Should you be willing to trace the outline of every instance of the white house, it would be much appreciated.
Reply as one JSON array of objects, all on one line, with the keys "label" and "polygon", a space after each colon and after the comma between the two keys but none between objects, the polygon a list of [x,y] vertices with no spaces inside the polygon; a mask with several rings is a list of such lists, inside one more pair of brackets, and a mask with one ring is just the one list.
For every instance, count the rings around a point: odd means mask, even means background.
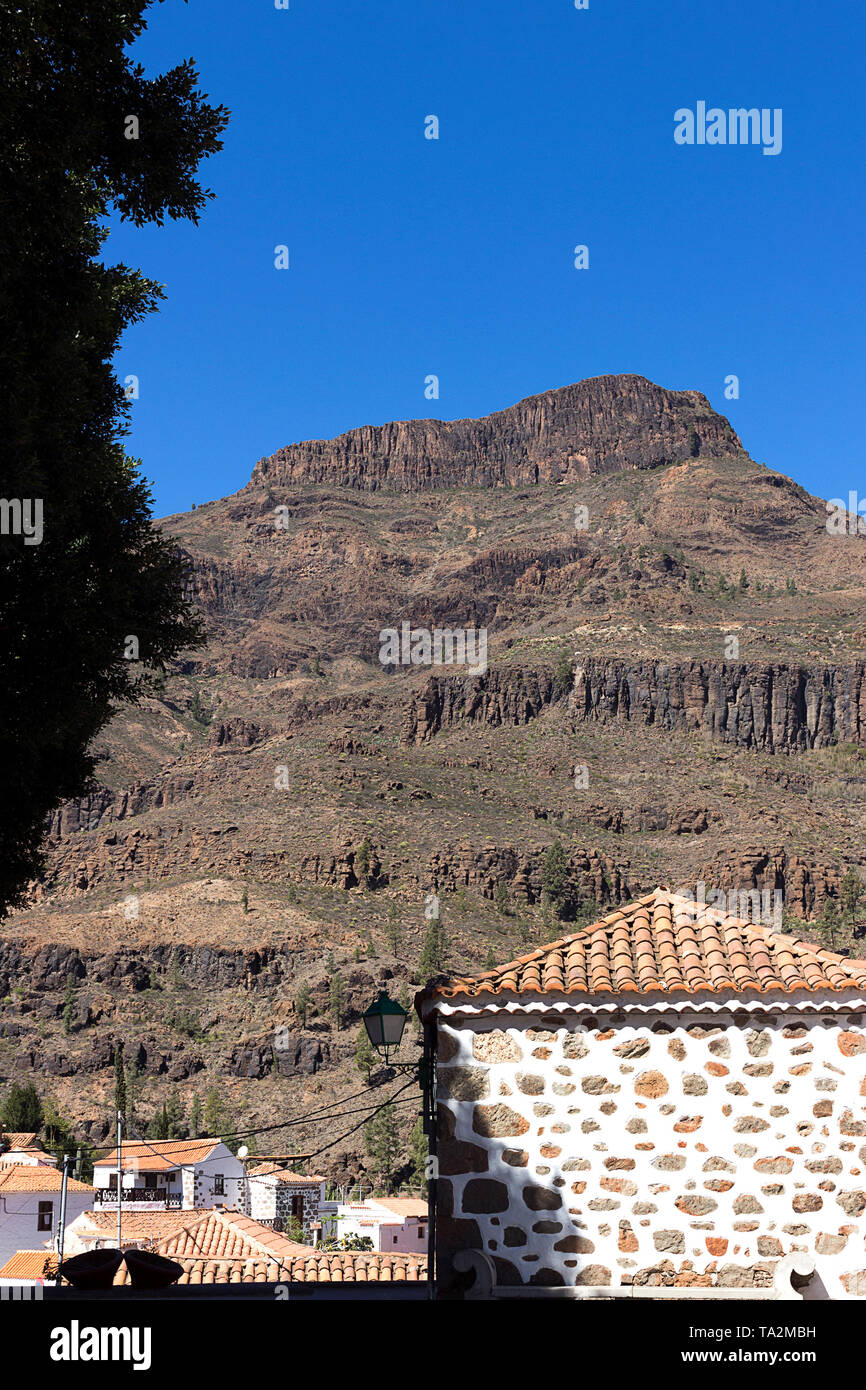
[{"label": "white house", "polygon": [[339,1238],[368,1236],[371,1240],[374,1250],[384,1253],[392,1252],[425,1254],[427,1250],[428,1222],[428,1204],[419,1198],[382,1198],[369,1198],[362,1202],[340,1204],[337,1215]]},{"label": "white house", "polygon": [[44,1164],[50,1166],[57,1166],[57,1158],[44,1150],[35,1132],[8,1132],[0,1134],[0,1169],[10,1166]]},{"label": "white house", "polygon": [[[56,1238],[59,1220],[62,1176],[57,1168],[40,1164],[22,1164],[0,1169],[0,1266],[5,1265],[17,1251],[48,1247]],[[94,1188],[69,1177],[67,1187],[66,1219],[69,1223],[94,1202]]]},{"label": "white house", "polygon": [[415,1000],[422,1017],[435,1031],[438,1088],[437,1281],[440,1297],[543,1296],[570,1288],[582,1297],[632,1297],[635,1290],[684,1298],[733,1289],[738,1297],[793,1296],[791,1274],[809,1281],[808,1299],[866,1298],[866,963],[725,914],[661,888],[598,922],[486,973],[429,985]]},{"label": "white house", "polygon": [[245,1209],[248,1216],[282,1231],[292,1219],[302,1224],[304,1240],[317,1235],[324,1227],[327,1235],[336,1211],[336,1204],[325,1202],[326,1179],[318,1175],[304,1175],[293,1172],[272,1162],[263,1162],[247,1170],[247,1195]]},{"label": "white house", "polygon": [[[236,1208],[243,1196],[243,1163],[219,1139],[123,1141],[121,1160],[123,1205],[132,1209],[147,1209],[152,1206],[182,1209],[213,1207]],[[115,1148],[94,1163],[94,1180],[97,1204],[104,1208],[117,1206],[117,1156]]]}]

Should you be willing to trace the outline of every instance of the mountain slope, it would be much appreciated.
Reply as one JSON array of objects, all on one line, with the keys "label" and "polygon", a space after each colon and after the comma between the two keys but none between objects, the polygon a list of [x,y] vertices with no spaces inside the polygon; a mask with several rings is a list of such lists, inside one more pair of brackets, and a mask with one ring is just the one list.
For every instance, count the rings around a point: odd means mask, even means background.
[{"label": "mountain slope", "polygon": [[[119,715],[101,744],[100,788],[52,817],[50,860],[31,907],[3,924],[0,985],[8,1004],[0,1030],[0,1076],[48,1074],[59,1101],[99,1138],[107,1121],[114,1037],[142,1047],[145,1114],[175,1085],[184,1102],[219,1084],[238,1113],[264,1124],[361,1085],[351,1062],[359,1016],[375,987],[410,990],[426,927],[425,894],[439,893],[454,968],[482,968],[489,951],[506,960],[559,925],[543,902],[545,852],[560,840],[569,876],[567,916],[663,886],[779,891],[788,912],[810,920],[864,857],[866,722],[863,667],[866,548],[863,538],[829,536],[823,502],[750,458],[728,424],[697,392],[671,392],[633,376],[604,377],[534,397],[478,422],[409,422],[354,431],[334,441],[294,445],[259,463],[239,493],[163,523],[186,549],[211,638],[139,708]],[[487,627],[489,671],[380,665],[380,630],[407,622],[420,627]],[[333,1173],[356,1173],[364,1159],[357,1137],[328,1160]],[[61,1031],[66,974],[76,978],[76,1030]],[[345,1011],[337,1021],[328,1006],[334,973],[344,979]],[[303,981],[313,997],[306,1022],[294,1004]],[[292,1142],[315,1147],[322,1133],[299,1127]]]}]

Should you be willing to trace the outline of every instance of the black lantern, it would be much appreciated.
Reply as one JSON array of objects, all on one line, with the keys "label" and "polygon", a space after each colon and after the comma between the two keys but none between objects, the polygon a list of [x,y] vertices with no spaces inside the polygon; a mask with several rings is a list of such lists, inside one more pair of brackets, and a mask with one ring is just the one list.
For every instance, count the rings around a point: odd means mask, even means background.
[{"label": "black lantern", "polygon": [[408,1014],[401,1006],[390,998],[385,990],[379,992],[377,1000],[363,1013],[363,1020],[366,1031],[373,1048],[382,1054],[387,1062],[389,1050],[398,1048],[401,1042]]}]

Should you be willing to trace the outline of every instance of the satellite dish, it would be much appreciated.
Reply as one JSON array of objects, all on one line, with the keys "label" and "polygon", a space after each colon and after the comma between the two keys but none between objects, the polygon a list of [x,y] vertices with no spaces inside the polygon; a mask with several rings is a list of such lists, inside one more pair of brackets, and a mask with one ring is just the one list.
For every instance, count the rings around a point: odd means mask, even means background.
[{"label": "satellite dish", "polygon": [[240,1145],[237,1151],[237,1156],[242,1160],[248,1156],[249,1152],[248,1146],[244,1145]]}]

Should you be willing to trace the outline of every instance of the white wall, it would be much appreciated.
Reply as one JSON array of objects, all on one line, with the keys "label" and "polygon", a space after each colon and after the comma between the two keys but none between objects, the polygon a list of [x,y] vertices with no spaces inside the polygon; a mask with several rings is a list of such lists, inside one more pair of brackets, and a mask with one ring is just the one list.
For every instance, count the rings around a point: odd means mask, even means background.
[{"label": "white wall", "polygon": [[[60,1211],[60,1191],[54,1192],[19,1192],[0,1195],[0,1268],[20,1249],[39,1250],[56,1237]],[[67,1192],[67,1224],[93,1205],[93,1193]],[[38,1203],[52,1201],[52,1229],[48,1231],[38,1231]]]},{"label": "white wall", "polygon": [[866,1296],[866,1036],[854,1020],[786,1013],[780,1010],[734,1024],[730,1015],[657,1019],[630,1026],[571,1013],[558,1020],[515,1023],[507,1016],[440,1028],[440,1104],[450,1111],[453,1139],[442,1131],[439,1156],[454,1211],[441,1226],[441,1254],[473,1242],[495,1259],[503,1282],[618,1284],[629,1281],[761,1287],[771,1282],[775,1261],[799,1251],[813,1258],[826,1294],[833,1299]]}]

